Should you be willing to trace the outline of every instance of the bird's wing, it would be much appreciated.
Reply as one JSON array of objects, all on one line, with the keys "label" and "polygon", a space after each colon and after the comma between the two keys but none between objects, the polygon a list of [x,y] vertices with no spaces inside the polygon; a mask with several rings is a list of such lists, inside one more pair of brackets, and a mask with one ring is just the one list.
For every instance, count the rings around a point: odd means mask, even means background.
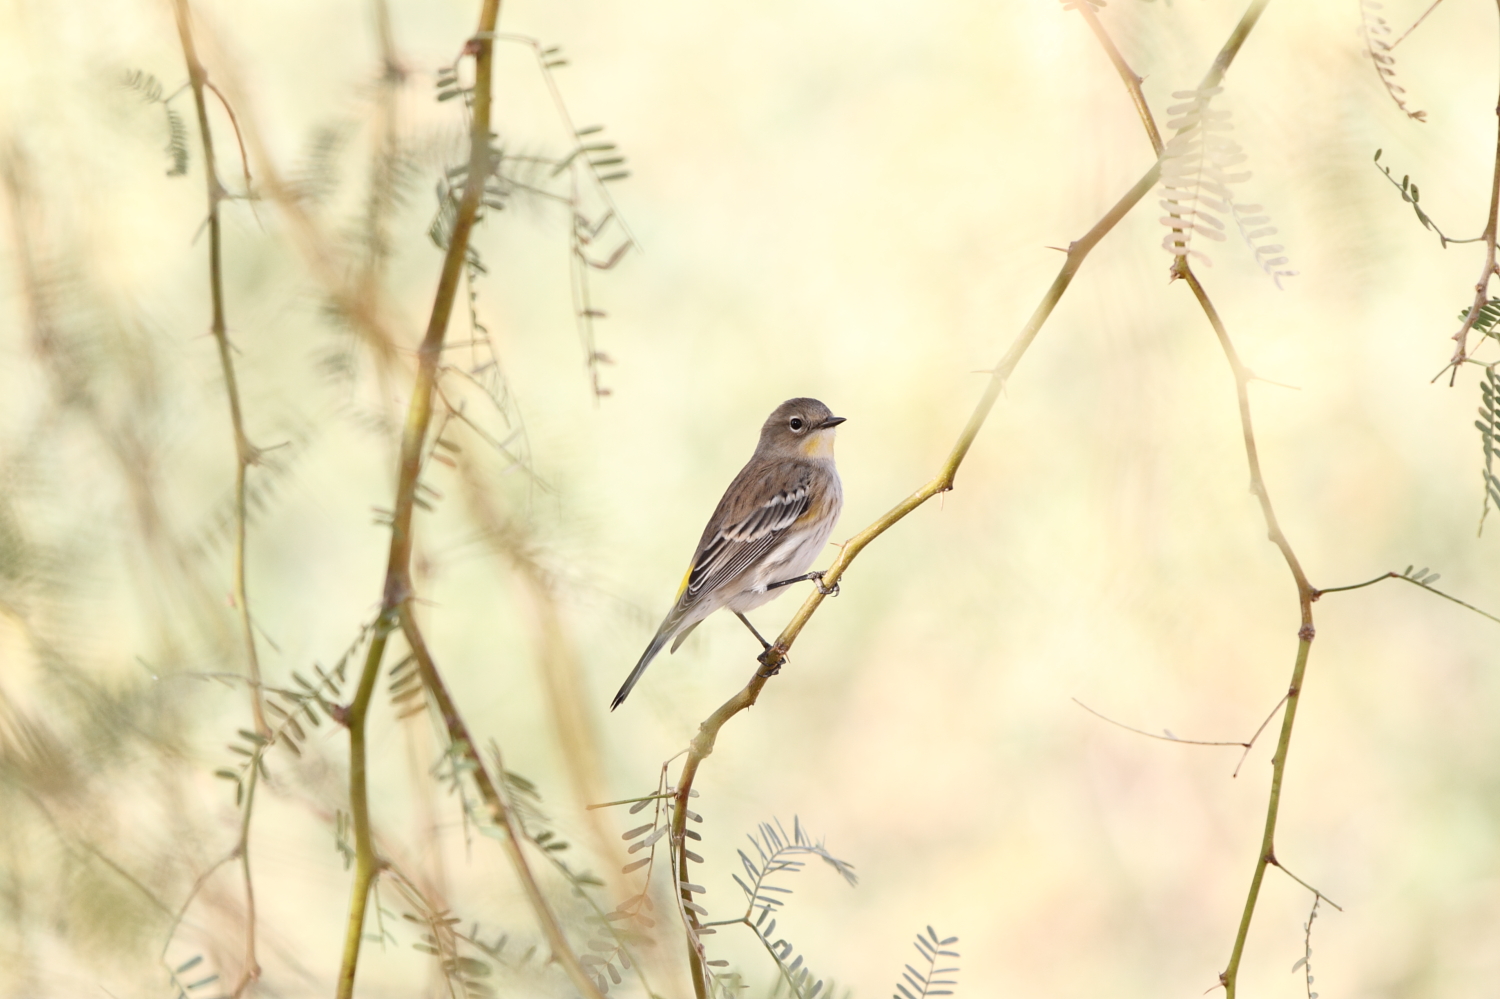
[{"label": "bird's wing", "polygon": [[741,516],[723,504],[705,534],[681,592],[679,607],[692,603],[701,596],[736,578],[769,552],[807,510],[811,499],[810,482],[804,477],[788,488],[777,490]]}]

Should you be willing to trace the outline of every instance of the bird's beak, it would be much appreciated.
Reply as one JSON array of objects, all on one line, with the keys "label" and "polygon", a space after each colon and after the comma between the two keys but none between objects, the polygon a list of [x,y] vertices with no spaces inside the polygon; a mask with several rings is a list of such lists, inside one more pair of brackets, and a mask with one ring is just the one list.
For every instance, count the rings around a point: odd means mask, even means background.
[{"label": "bird's beak", "polygon": [[840,417],[830,417],[819,424],[817,429],[825,429],[832,428],[846,421],[846,418]]}]

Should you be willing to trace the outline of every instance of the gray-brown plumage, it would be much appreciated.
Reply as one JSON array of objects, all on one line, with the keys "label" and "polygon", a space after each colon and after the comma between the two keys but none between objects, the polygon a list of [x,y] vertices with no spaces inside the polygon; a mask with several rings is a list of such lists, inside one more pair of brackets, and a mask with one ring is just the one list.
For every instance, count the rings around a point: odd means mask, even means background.
[{"label": "gray-brown plumage", "polygon": [[764,423],[754,455],[730,484],[705,528],[672,608],[611,704],[612,710],[622,703],[652,660],[669,641],[674,652],[690,632],[712,612],[725,606],[740,615],[771,600],[781,592],[775,584],[804,575],[825,546],[842,506],[842,491],[833,456],[834,428],[845,421],[816,399],[798,398],[783,402]]}]

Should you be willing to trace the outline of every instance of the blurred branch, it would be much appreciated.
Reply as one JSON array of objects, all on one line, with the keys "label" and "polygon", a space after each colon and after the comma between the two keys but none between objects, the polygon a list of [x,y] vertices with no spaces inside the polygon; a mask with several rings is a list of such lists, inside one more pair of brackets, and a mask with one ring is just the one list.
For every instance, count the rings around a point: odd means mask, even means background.
[{"label": "blurred branch", "polygon": [[[397,51],[388,3],[384,0],[373,1],[382,70],[376,91],[375,148],[371,163],[368,198],[363,219],[364,260],[358,271],[358,284],[353,296],[366,307],[379,312],[386,266],[391,255],[390,219],[398,198],[397,174],[399,150],[398,97],[407,76]],[[383,406],[388,413],[390,427],[396,426],[391,364],[389,354],[377,350],[374,370]],[[394,445],[393,434],[388,433],[386,439]],[[370,342],[378,342],[378,337],[366,336]]]},{"label": "blurred branch", "polygon": [[[760,656],[761,664],[746,686],[706,719],[693,739],[678,782],[671,835],[681,857],[686,820],[686,804],[701,762],[712,753],[719,730],[729,719],[754,704],[767,680],[779,671],[794,641],[855,557],[875,539],[934,496],[953,489],[958,469],[1015,368],[1042,328],[1089,253],[1118,222],[1150,191],[1160,177],[1159,161],[1082,237],[1069,244],[1062,267],[1030,318],[990,374],[989,383],[949,455],[936,476],[844,544],[822,579],[823,587],[812,591],[772,646]],[[1270,0],[1253,0],[1215,58],[1201,86],[1216,87]],[[690,962],[697,999],[707,998],[709,984],[701,956],[691,943],[695,935],[691,924],[688,929]],[[685,857],[679,861],[678,882],[688,882]]]},{"label": "blurred branch", "polygon": [[[212,334],[217,345],[229,405],[236,457],[234,496],[235,519],[234,566],[234,597],[240,620],[248,671],[248,688],[255,732],[265,738],[270,732],[265,716],[260,667],[247,589],[246,570],[247,505],[246,484],[248,469],[258,462],[260,453],[245,433],[238,386],[226,324],[222,267],[222,230],[220,207],[226,193],[219,179],[205,95],[206,72],[197,55],[187,0],[174,0],[174,13],[195,103],[203,151],[208,208],[209,255],[209,279],[212,307]],[[245,964],[232,992],[236,999],[261,975],[256,950],[257,917],[249,845],[254,798],[260,766],[252,767],[242,809],[238,841],[231,855],[239,859],[246,903]],[[248,161],[245,166],[248,181]]]},{"label": "blurred branch", "polygon": [[245,431],[232,347],[227,334],[222,269],[222,232],[220,205],[226,195],[218,176],[205,96],[206,73],[196,54],[187,0],[175,0],[174,10],[196,106],[204,157],[208,201],[209,275],[212,309],[212,333],[217,345],[226,388],[237,459],[234,498],[235,509],[234,596],[239,614],[248,667],[248,686],[256,731],[264,735],[270,731],[265,718],[258,656],[247,592],[245,556],[247,525],[246,479],[248,468],[258,462],[260,451],[249,440]]},{"label": "blurred branch", "polygon": [[160,464],[143,427],[159,389],[152,378],[141,375],[150,370],[150,355],[130,358],[144,362],[110,368],[109,387],[118,387],[123,380],[134,397],[124,413],[113,412],[101,385],[101,369],[86,361],[88,333],[71,324],[69,308],[75,308],[93,292],[62,256],[48,246],[44,197],[35,182],[35,169],[25,147],[15,140],[0,149],[0,185],[4,188],[13,243],[12,255],[34,354],[44,374],[57,413],[74,412],[82,415],[113,462],[131,508],[140,537],[158,575],[147,592],[163,605],[162,614],[175,620],[183,616],[180,606],[168,606],[169,595],[181,599],[218,651],[240,641],[223,619],[217,586],[205,579],[199,557],[176,535],[174,520],[163,507],[164,490],[156,475]]},{"label": "blurred branch", "polygon": [[1100,22],[1095,8],[1086,2],[1067,9],[1077,9],[1108,56],[1125,85],[1135,108],[1158,156],[1163,152],[1164,146],[1159,130],[1150,111],[1141,87],[1142,78],[1133,72]]},{"label": "blurred branch", "polygon": [[[268,152],[254,120],[252,95],[238,83],[233,62],[220,59],[216,64],[218,83],[213,92],[227,91],[240,110],[235,119],[243,146],[255,162],[259,183],[250,195],[253,200],[270,199],[289,224],[292,238],[308,264],[313,277],[324,287],[331,301],[369,349],[376,364],[384,370],[400,363],[397,340],[383,318],[379,299],[365,296],[365,273],[357,271],[353,280],[336,236],[328,235],[310,213],[297,185],[283,177]],[[211,49],[215,38],[207,26],[199,23],[196,34],[201,44]]]},{"label": "blurred branch", "polygon": [[[1475,297],[1459,329],[1452,337],[1456,344],[1454,355],[1449,363],[1450,387],[1455,383],[1458,368],[1468,357],[1468,336],[1489,298],[1488,292],[1490,279],[1498,274],[1496,262],[1497,236],[1500,232],[1497,222],[1500,217],[1500,98],[1496,99],[1497,130],[1496,149],[1492,177],[1488,218],[1481,237],[1485,245],[1484,266],[1475,285]],[[1500,0],[1497,0],[1497,9],[1500,9]]]},{"label": "blurred branch", "polygon": [[476,33],[466,44],[463,52],[476,60],[468,172],[450,235],[428,326],[418,351],[418,366],[402,438],[389,553],[383,588],[381,621],[364,664],[357,692],[344,717],[350,732],[350,804],[355,833],[355,874],[338,989],[339,999],[352,998],[369,891],[379,862],[374,851],[368,803],[366,767],[366,727],[368,710],[389,631],[399,623],[452,739],[476,767],[475,778],[496,822],[508,832],[503,844],[558,960],[579,992],[592,999],[600,995],[572,953],[559,924],[531,874],[511,826],[509,814],[482,765],[479,755],[428,653],[410,611],[413,514],[425,443],[432,420],[435,382],[471,234],[491,171],[493,34],[499,11],[499,0],[484,0]]},{"label": "blurred branch", "polygon": [[[552,720],[552,726],[578,801],[585,805],[604,796],[601,784],[602,756],[592,718],[586,711],[581,664],[568,639],[552,581],[533,550],[526,529],[500,513],[472,461],[460,460],[460,476],[469,513],[481,525],[486,544],[516,572],[535,610],[529,617],[536,636],[536,659]],[[602,817],[588,812],[588,824],[598,852],[613,863],[618,853],[618,842]]]},{"label": "blurred branch", "polygon": [[1392,50],[1414,32],[1436,8],[1443,0],[1433,0],[1433,3],[1416,20],[1405,32],[1390,44],[1389,48]]},{"label": "blurred branch", "polygon": [[424,683],[442,719],[451,745],[458,747],[468,763],[469,773],[479,790],[494,825],[505,833],[500,841],[515,871],[552,950],[552,957],[560,964],[576,989],[587,999],[601,999],[601,995],[571,949],[560,924],[535,879],[520,845],[524,835],[518,830],[512,810],[506,805],[433,661],[407,602],[399,608],[401,628],[421,671]]}]

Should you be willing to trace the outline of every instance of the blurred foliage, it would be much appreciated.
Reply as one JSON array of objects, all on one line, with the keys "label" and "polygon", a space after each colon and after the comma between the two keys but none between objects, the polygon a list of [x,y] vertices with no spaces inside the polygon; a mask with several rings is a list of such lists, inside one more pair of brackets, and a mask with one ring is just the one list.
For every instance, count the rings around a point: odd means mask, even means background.
[{"label": "blurred foliage", "polygon": [[[252,739],[231,580],[235,452],[207,317],[202,159],[174,27],[161,5],[12,5],[0,27],[0,815],[0,995],[212,996],[232,988],[245,963],[245,901],[236,855],[251,768],[264,767],[250,834],[263,995],[326,995],[337,972],[350,845],[341,666],[367,641],[384,556],[396,439],[462,164],[468,7],[197,3],[211,74],[228,99],[210,110],[225,190],[227,311],[249,434],[265,451],[249,477],[249,590],[277,737]],[[420,614],[471,727],[483,736],[554,904],[605,986],[686,995],[670,888],[627,852],[665,827],[582,805],[638,793],[755,664],[738,622],[708,622],[615,718],[602,710],[678,578],[699,526],[777,400],[814,393],[851,419],[840,435],[848,536],[928,477],[966,418],[979,382],[1056,270],[1057,256],[1152,160],[1111,68],[1074,14],[1050,4],[892,11],[815,2],[733,9],[658,3],[507,11],[493,177],[450,339],[418,517]],[[948,937],[918,936],[925,965],[902,968],[910,930],[931,920],[965,938],[964,986],[974,993],[1156,995],[1210,987],[1231,941],[1264,810],[1265,744],[1233,783],[1227,754],[1138,740],[1072,708],[1071,695],[1138,726],[1240,738],[1283,695],[1295,634],[1284,578],[1248,498],[1232,396],[1210,333],[1167,281],[1155,212],[1138,212],[1099,249],[1021,369],[943,506],[916,514],[864,555],[760,704],[725,737],[700,784],[704,899],[736,899],[745,874],[753,933],[713,938],[713,960],[754,994],[815,989],[808,962],[864,994],[944,994]],[[1218,252],[1206,279],[1256,374],[1255,401],[1269,488],[1315,583],[1330,587],[1408,564],[1441,567],[1445,589],[1494,610],[1494,534],[1475,539],[1474,470],[1496,504],[1495,299],[1470,315],[1479,348],[1447,389],[1448,317],[1473,289],[1478,247],[1453,245],[1482,227],[1493,169],[1493,39],[1451,4],[1400,43],[1372,7],[1274,4],[1212,106],[1229,110],[1267,211],[1219,199],[1254,246],[1272,213],[1301,274],[1278,293],[1282,251]],[[1246,994],[1304,995],[1314,935],[1325,993],[1476,996],[1500,973],[1500,743],[1493,626],[1409,586],[1327,597],[1288,780],[1281,859],[1345,907],[1319,914],[1286,878],[1268,887],[1244,973]],[[361,963],[360,995],[561,994],[564,987],[443,734],[435,736],[401,649],[375,701],[371,770],[382,870]],[[1119,1],[1099,11],[1159,108],[1198,75],[1238,10]],[[811,880],[783,917],[760,884],[787,844],[840,865],[818,842],[759,823],[770,810],[806,815],[860,865],[858,891]],[[749,830],[759,852],[738,865],[729,830]],[[1373,148],[1411,174],[1370,171]]]}]

